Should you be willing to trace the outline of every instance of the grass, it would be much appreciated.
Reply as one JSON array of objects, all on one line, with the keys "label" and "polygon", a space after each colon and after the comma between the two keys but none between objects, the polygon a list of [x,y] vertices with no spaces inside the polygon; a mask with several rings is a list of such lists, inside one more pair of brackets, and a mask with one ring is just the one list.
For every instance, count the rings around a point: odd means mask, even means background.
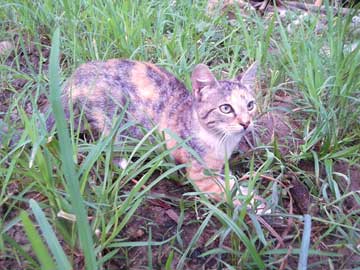
[{"label": "grass", "polygon": [[[327,30],[316,33],[320,18],[315,15],[288,30],[287,25],[298,16],[290,13],[287,18],[261,17],[250,11],[245,15],[238,9],[233,9],[235,19],[230,22],[226,15],[216,12],[211,16],[206,13],[206,1],[120,1],[116,4],[112,1],[38,1],[20,1],[0,2],[0,40],[10,40],[16,44],[14,55],[0,54],[1,101],[0,122],[0,207],[2,215],[0,222],[0,265],[10,262],[19,269],[76,269],[81,262],[89,269],[107,269],[121,261],[120,269],[130,269],[139,259],[147,269],[186,269],[190,265],[204,264],[229,269],[295,269],[301,257],[298,269],[340,269],[360,267],[359,250],[360,227],[359,206],[348,210],[349,200],[360,206],[360,198],[356,187],[360,150],[360,49],[351,24],[352,13],[347,17],[337,18],[330,6],[327,11]],[[60,85],[79,64],[93,59],[126,58],[150,61],[164,67],[183,80],[190,90],[190,75],[194,64],[207,63],[217,75],[233,77],[254,59],[261,62],[259,102],[259,115],[280,108],[289,117],[292,133],[301,144],[298,148],[281,144],[280,137],[265,145],[260,145],[230,162],[233,172],[238,179],[246,176],[248,187],[263,196],[271,206],[273,214],[257,215],[243,207],[236,208],[223,204],[215,205],[193,191],[171,196],[151,191],[167,182],[187,182],[180,170],[185,166],[174,164],[160,134],[155,129],[144,132],[144,140],[129,138],[121,145],[114,141],[116,129],[125,129],[135,123],[125,123],[121,116],[114,121],[113,133],[94,142],[81,138],[75,127],[67,131],[61,108],[56,106]],[[307,216],[291,210],[292,200],[287,178],[292,174],[310,191],[311,206]],[[56,114],[57,136],[45,130],[45,115],[38,109],[37,101],[43,94],[49,96]],[[150,218],[151,211],[162,213],[153,201],[177,211],[176,225],[165,227]],[[291,97],[292,108],[275,103],[278,95]],[[121,157],[132,161],[124,168],[114,165],[112,160]],[[291,231],[278,230],[270,218],[283,224],[292,224]],[[13,236],[20,226],[24,228],[24,242]],[[144,258],[134,258],[134,253],[143,249]],[[250,204],[251,196],[244,196],[244,202]],[[20,80],[25,80],[23,87],[15,87]],[[339,163],[355,167],[341,169]],[[280,147],[290,148],[282,155]],[[130,233],[129,227],[136,227],[137,231]],[[30,54],[28,49],[31,42],[34,46]],[[276,49],[278,53],[270,53],[269,48]]]}]

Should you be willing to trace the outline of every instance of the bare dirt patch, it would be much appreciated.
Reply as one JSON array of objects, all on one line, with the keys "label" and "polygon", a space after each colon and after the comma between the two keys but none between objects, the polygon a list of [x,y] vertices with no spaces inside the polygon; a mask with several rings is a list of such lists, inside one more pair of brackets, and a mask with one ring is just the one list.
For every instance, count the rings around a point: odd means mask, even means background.
[{"label": "bare dirt patch", "polygon": [[[195,214],[195,212],[186,212],[182,224],[178,224],[180,213],[179,209],[164,200],[156,199],[148,199],[136,212],[134,216],[126,226],[126,228],[121,232],[121,236],[131,241],[154,241],[161,242],[171,238],[178,233],[183,242],[183,246],[178,246],[179,250],[184,250],[188,245],[199,228],[201,224],[201,213]],[[213,236],[219,227],[212,225],[207,226],[196,243],[196,246],[185,263],[185,269],[209,269],[217,262],[211,257],[200,257],[200,254],[217,246],[218,240],[210,245],[206,246],[206,242]],[[107,269],[140,269],[148,265],[148,256],[149,252],[148,247],[126,249],[126,255],[119,253],[119,258],[112,259],[106,266]],[[162,269],[172,250],[174,253],[171,269],[175,269],[179,261],[181,254],[172,248],[174,244],[169,242],[160,246],[151,247],[153,269]],[[181,194],[191,191],[191,187],[175,185],[173,181],[165,180],[156,185],[151,192],[150,196],[156,196],[177,198],[181,199]],[[150,233],[152,237],[149,239]]]}]

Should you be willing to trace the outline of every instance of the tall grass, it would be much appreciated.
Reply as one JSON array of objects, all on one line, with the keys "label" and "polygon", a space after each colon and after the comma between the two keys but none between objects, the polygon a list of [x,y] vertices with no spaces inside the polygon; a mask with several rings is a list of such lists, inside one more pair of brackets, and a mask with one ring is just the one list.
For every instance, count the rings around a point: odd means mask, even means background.
[{"label": "tall grass", "polygon": [[304,108],[304,126],[303,137],[305,141],[300,155],[311,158],[311,149],[318,148],[320,159],[333,158],[348,158],[359,154],[359,147],[353,143],[359,141],[358,131],[360,110],[359,103],[360,82],[358,78],[360,74],[360,46],[355,42],[351,41],[351,14],[341,19],[335,17],[332,9],[328,7],[327,18],[328,22],[326,31],[318,35],[309,35],[309,31],[315,30],[317,24],[322,23],[317,20],[300,26],[296,29],[296,33],[288,37],[284,27],[279,27],[282,40],[279,44],[283,57],[283,62],[290,77],[295,83],[298,90],[302,95],[298,105]]},{"label": "tall grass", "polygon": [[[0,252],[0,262],[7,256],[17,259],[19,267],[30,269],[71,269],[79,259],[75,254],[84,254],[86,269],[100,269],[120,256],[131,266],[132,258],[128,255],[135,247],[147,247],[147,268],[185,269],[187,262],[194,257],[200,240],[210,228],[213,233],[198,258],[215,258],[216,267],[232,269],[277,269],[289,258],[306,260],[307,256],[318,256],[319,261],[307,264],[309,269],[320,266],[346,265],[346,260],[337,253],[344,248],[351,254],[358,254],[359,225],[359,211],[347,212],[345,202],[350,198],[360,203],[359,195],[350,189],[351,176],[335,171],[335,164],[341,160],[353,164],[359,162],[360,68],[360,50],[352,33],[351,19],[353,14],[342,18],[336,17],[331,7],[327,7],[327,29],[319,34],[314,31],[319,22],[316,15],[296,26],[289,32],[283,20],[275,16],[271,18],[260,17],[253,12],[244,14],[237,8],[233,9],[235,19],[230,21],[220,10],[211,15],[206,13],[206,1],[95,1],[20,1],[0,3],[0,38],[10,40],[21,35],[12,68],[5,63],[6,57],[0,55],[0,77],[3,81],[2,88],[13,98],[8,110],[1,115],[0,134],[0,201],[2,216],[0,223]],[[60,85],[78,64],[90,60],[115,57],[151,61],[164,67],[181,79],[190,88],[190,74],[194,64],[202,62],[210,65],[218,77],[235,77],[250,61],[258,60],[262,65],[258,108],[263,113],[272,110],[272,100],[279,90],[291,95],[297,108],[287,113],[299,124],[296,131],[302,141],[301,150],[281,156],[275,138],[272,144],[256,147],[241,160],[236,162],[232,169],[236,178],[248,175],[247,188],[262,194],[273,211],[272,218],[287,221],[291,218],[296,226],[283,239],[290,248],[277,248],[278,240],[263,220],[249,210],[252,194],[241,197],[244,206],[234,208],[231,203],[214,205],[195,192],[186,194],[181,198],[165,198],[180,214],[176,229],[171,237],[154,241],[151,226],[147,233],[148,241],[134,241],[124,238],[124,231],[147,201],[151,189],[165,179],[187,181],[179,171],[186,165],[175,165],[170,158],[171,149],[166,149],[162,134],[158,134],[155,128],[145,132],[142,140],[128,138],[121,144],[114,142],[115,135],[135,123],[125,123],[122,115],[115,119],[113,133],[90,143],[81,138],[71,123],[69,133],[58,100]],[[289,170],[309,188],[312,198],[320,209],[312,217],[313,228],[302,229],[304,218],[289,211],[287,190],[278,184],[285,182]],[[39,52],[48,46],[41,43],[45,37],[52,41],[49,70],[35,69],[26,49],[28,45],[25,36],[37,45]],[[37,109],[36,101],[40,94],[49,94],[57,124],[56,135],[48,133],[44,126],[46,116]],[[10,234],[20,223],[35,254],[28,254],[27,246],[16,242]],[[194,223],[198,227],[185,246],[184,233],[187,223]],[[168,247],[165,261],[154,258],[154,247]],[[20,78],[29,80],[21,90],[15,89],[11,83]],[[304,171],[300,163],[305,160],[315,165],[313,172]],[[120,157],[130,161],[123,169],[112,162]],[[306,248],[309,234],[313,232],[309,249],[300,248],[301,242]],[[187,216],[191,212],[199,218],[189,221]],[[225,178],[233,177],[226,166]],[[279,54],[270,53],[269,48],[279,50]],[[263,175],[275,181],[265,183]],[[20,71],[24,61],[28,71]],[[32,114],[27,109],[29,102],[32,106]],[[1,126],[9,130],[2,133]]]},{"label": "tall grass", "polygon": [[[68,158],[73,156],[71,140],[69,134],[67,126],[67,122],[65,118],[65,114],[61,105],[61,92],[59,76],[59,48],[60,32],[58,27],[54,33],[52,39],[52,44],[50,58],[50,68],[49,72],[50,84],[50,100],[56,124],[56,128],[58,132],[60,149],[60,157],[64,171],[66,184],[65,188],[69,193],[73,211],[76,217],[78,233],[81,247],[84,253],[87,269],[97,269],[93,238],[91,230],[87,220],[87,213],[83,199],[81,195],[79,181],[73,160]],[[62,261],[58,263],[58,267],[69,269],[70,264],[64,266]]]}]

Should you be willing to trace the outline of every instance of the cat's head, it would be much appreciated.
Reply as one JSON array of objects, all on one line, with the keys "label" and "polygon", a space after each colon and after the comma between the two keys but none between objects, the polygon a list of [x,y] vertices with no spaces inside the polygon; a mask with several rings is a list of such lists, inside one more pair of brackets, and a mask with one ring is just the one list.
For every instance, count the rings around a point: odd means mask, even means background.
[{"label": "cat's head", "polygon": [[241,134],[252,127],[254,115],[256,111],[255,92],[255,84],[257,68],[256,62],[234,80],[217,80],[207,66],[203,64],[196,65],[191,77],[194,98],[195,100],[195,108],[200,123],[202,127],[211,132],[220,136],[227,135]]}]

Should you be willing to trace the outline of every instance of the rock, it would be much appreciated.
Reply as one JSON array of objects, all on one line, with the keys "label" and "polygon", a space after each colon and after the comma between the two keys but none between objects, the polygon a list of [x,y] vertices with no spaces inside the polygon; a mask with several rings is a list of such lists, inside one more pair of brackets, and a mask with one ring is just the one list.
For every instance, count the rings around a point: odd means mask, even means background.
[{"label": "rock", "polygon": [[8,41],[0,41],[0,56],[9,54],[14,48],[14,46],[12,42]]}]

